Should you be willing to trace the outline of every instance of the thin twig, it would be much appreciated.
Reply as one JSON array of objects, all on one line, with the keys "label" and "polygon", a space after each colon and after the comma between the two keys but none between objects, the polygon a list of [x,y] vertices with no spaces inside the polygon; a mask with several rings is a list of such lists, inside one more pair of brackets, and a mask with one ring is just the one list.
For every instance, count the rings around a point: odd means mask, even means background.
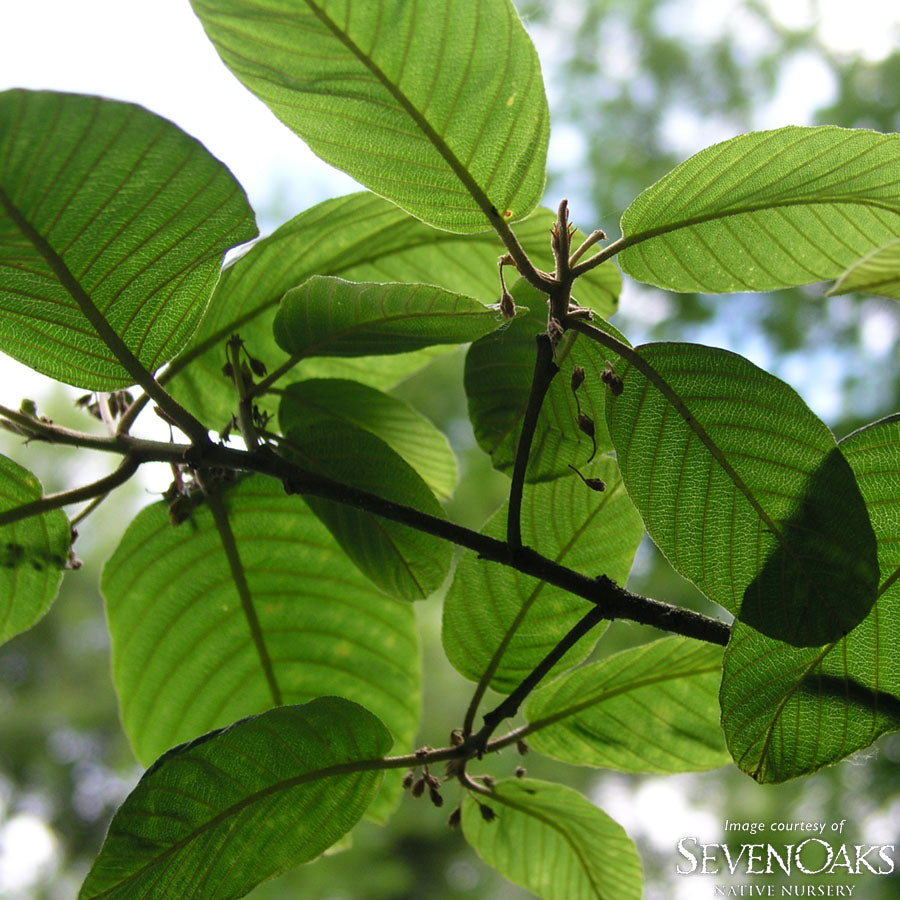
[{"label": "thin twig", "polygon": [[544,677],[575,644],[594,627],[605,618],[604,612],[599,606],[595,606],[584,615],[559,642],[503,701],[496,708],[485,715],[483,727],[465,743],[473,748],[479,756],[483,753],[490,737],[502,721],[515,715],[521,704]]},{"label": "thin twig", "polygon": [[140,462],[131,456],[125,456],[118,468],[110,474],[94,482],[73,490],[47,495],[37,500],[0,512],[0,527],[56,509],[102,496],[124,483],[138,470]]},{"label": "thin twig", "polygon": [[553,351],[551,341],[547,334],[543,333],[536,336],[537,352],[530,394],[524,415],[515,459],[509,498],[507,524],[507,542],[511,550],[515,552],[522,546],[521,531],[521,510],[524,482],[534,435],[543,402],[552,380],[559,370],[553,360]]}]

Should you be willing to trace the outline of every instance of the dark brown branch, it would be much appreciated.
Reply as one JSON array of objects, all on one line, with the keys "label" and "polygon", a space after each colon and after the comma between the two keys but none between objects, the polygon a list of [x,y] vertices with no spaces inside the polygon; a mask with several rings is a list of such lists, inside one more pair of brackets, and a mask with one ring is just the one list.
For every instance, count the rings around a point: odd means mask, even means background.
[{"label": "dark brown branch", "polygon": [[490,737],[503,720],[515,715],[521,704],[544,677],[577,642],[605,617],[601,606],[595,606],[579,620],[560,641],[504,700],[496,708],[485,715],[483,727],[466,742],[467,746],[473,748],[478,756],[482,755]]},{"label": "dark brown branch", "polygon": [[521,508],[524,484],[533,438],[544,399],[553,379],[559,370],[553,360],[553,351],[551,341],[547,334],[543,333],[536,336],[537,352],[529,399],[524,415],[515,459],[509,498],[507,522],[507,542],[512,552],[522,547],[521,532]]},{"label": "dark brown branch", "polygon": [[[144,440],[125,435],[107,438],[86,435],[86,447],[125,454],[135,463],[158,461],[184,463],[193,467],[216,466],[232,470],[249,471],[278,478],[289,492],[318,496],[361,509],[425,532],[476,552],[482,558],[505,565],[594,603],[602,608],[604,619],[623,618],[674,633],[725,646],[731,629],[724,623],[695,612],[634,594],[607,578],[592,578],[558,564],[527,547],[512,551],[505,542],[363,490],[308,471],[281,457],[264,444],[252,452],[210,443],[200,448],[187,445]],[[44,423],[42,440],[53,440],[52,433],[57,431],[66,438],[58,442],[78,445],[71,432]]]}]

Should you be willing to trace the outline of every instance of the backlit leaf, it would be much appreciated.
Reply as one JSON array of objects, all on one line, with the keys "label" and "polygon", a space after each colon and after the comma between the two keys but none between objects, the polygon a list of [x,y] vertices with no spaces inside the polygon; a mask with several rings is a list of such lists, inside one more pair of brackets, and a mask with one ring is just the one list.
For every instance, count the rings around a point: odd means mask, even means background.
[{"label": "backlit leaf", "polygon": [[[68,557],[71,540],[71,530],[66,514],[56,509],[0,527],[0,644],[31,627],[45,614],[57,593]],[[41,486],[35,476],[8,458],[0,455],[0,513],[40,499],[42,495]]]},{"label": "backlit leaf", "polygon": [[712,146],[696,154],[638,196],[622,217],[622,229],[627,247],[618,256],[624,271],[636,279],[675,291],[711,293],[768,290],[836,278],[860,258],[900,236],[900,194],[896,174],[900,161],[900,136],[859,129],[794,126],[742,135]]},{"label": "backlit leaf", "polygon": [[[516,779],[497,783],[490,796],[470,794],[463,803],[462,826],[467,840],[484,860],[512,882],[521,885],[545,900],[641,900],[641,864],[633,844],[621,826],[571,788],[532,779]],[[494,811],[495,819],[487,822],[479,808],[479,802]]]},{"label": "backlit leaf", "polygon": [[[314,274],[337,275],[353,281],[427,283],[495,305],[499,299],[497,261],[504,248],[494,232],[461,236],[432,229],[376,195],[364,192],[323,202],[290,220],[225,269],[211,299],[209,311],[189,348],[170,368],[176,373],[166,387],[206,421],[226,423],[235,406],[232,382],[222,376],[223,344],[234,332],[239,332],[250,352],[276,367],[284,357],[272,334],[272,322],[282,295]],[[379,358],[306,358],[295,368],[293,377],[347,377],[384,389],[424,365],[439,348]],[[617,268],[609,261],[578,281],[578,302],[606,316],[615,311],[622,282]],[[516,226],[516,235],[537,266],[553,268],[548,234],[555,215],[541,208]]]},{"label": "backlit leaf", "polygon": [[637,773],[670,773],[707,770],[730,762],[719,723],[717,692],[722,666],[722,648],[681,637],[671,637],[629,649],[580,668],[533,692],[523,712],[529,722],[528,743],[535,751],[570,763]]},{"label": "backlit leaf", "polygon": [[332,379],[311,379],[287,386],[281,398],[279,417],[283,432],[292,433],[309,426],[314,422],[345,421],[371,432],[383,440],[413,467],[437,496],[446,499],[454,492],[457,474],[456,460],[445,436],[430,422],[401,400],[355,381]]},{"label": "backlit leaf", "polygon": [[[273,698],[210,510],[203,503],[177,528],[170,521],[165,503],[145,507],[129,526],[104,570],[102,582],[112,643],[113,676],[119,700],[121,720],[139,760],[147,764],[170,746],[273,706]],[[261,476],[250,476],[222,493],[274,676],[285,704],[303,703],[326,692],[357,701],[376,713],[402,746],[412,741],[418,724],[418,661],[414,619],[411,608],[385,597],[354,568],[301,498],[287,496],[279,483]]]},{"label": "backlit leaf", "polygon": [[877,249],[848,268],[840,277],[835,285],[828,291],[828,295],[838,295],[853,292],[866,293],[900,299],[900,239]]},{"label": "backlit leaf", "polygon": [[729,747],[738,766],[761,782],[778,782],[809,773],[837,761],[872,743],[882,732],[900,729],[900,658],[896,651],[900,638],[900,486],[900,425],[894,417],[861,429],[841,442],[840,447],[855,473],[877,537],[881,584],[880,594],[868,617],[844,638],[821,647],[800,649],[775,641],[741,625],[736,626],[726,651],[720,696],[723,723]]},{"label": "backlit leaf", "polygon": [[192,0],[192,5],[222,59],[235,75],[322,158],[430,225],[461,233],[487,229],[486,211],[492,206],[507,218],[520,219],[536,207],[544,189],[548,115],[539,63],[533,46],[509,0],[443,0],[376,0],[352,6],[337,0],[258,0],[252,6],[238,0]]},{"label": "backlit leaf", "polygon": [[458,344],[473,340],[495,329],[499,323],[498,314],[472,298],[452,293],[432,285],[400,283],[358,283],[327,276],[315,276],[285,294],[274,321],[274,332],[277,343],[287,353],[300,356],[363,356],[411,352],[436,344]]},{"label": "backlit leaf", "polygon": [[285,706],[245,719],[170,750],[150,767],[114,817],[103,846],[79,894],[80,900],[107,898],[166,900],[175,897],[239,898],[263,881],[318,856],[354,826],[374,796],[382,777],[375,765],[391,746],[391,737],[379,720],[360,705],[335,697],[321,697],[301,706]]},{"label": "backlit leaf", "polygon": [[111,390],[134,382],[83,313],[78,298],[81,291],[144,366],[152,372],[177,354],[197,328],[227,249],[256,236],[255,222],[244,193],[227,169],[197,142],[168,121],[132,104],[79,95],[13,90],[0,94],[0,338],[5,352],[48,376],[85,388]]},{"label": "backlit leaf", "polygon": [[643,364],[616,367],[624,382],[624,392],[606,404],[609,424],[623,478],[651,536],[679,572],[696,584],[705,594],[761,632],[799,646],[815,646],[844,635],[863,619],[874,602],[878,576],[875,540],[859,488],[830,431],[788,385],[739,356],[723,350],[688,344],[648,344],[636,349]]},{"label": "backlit leaf", "polygon": [[[414,600],[425,598],[441,585],[450,568],[452,550],[450,544],[429,534],[351,506],[313,496],[307,496],[308,505],[325,524],[354,563],[382,589],[395,598]],[[444,517],[441,508],[428,486],[412,467],[381,438],[344,420],[320,420],[287,432],[282,451],[286,457],[313,472],[370,492],[437,517]]]}]

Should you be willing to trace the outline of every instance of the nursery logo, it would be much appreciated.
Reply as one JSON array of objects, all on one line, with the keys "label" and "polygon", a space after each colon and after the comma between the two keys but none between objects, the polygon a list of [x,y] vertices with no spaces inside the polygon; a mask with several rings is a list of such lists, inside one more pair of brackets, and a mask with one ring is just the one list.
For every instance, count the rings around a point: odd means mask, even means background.
[{"label": "nursery logo", "polygon": [[[858,897],[859,877],[886,876],[895,872],[895,844],[852,843],[844,839],[845,820],[833,822],[789,821],[768,823],[726,820],[724,824],[725,842],[705,843],[695,836],[685,836],[678,841],[675,871],[678,876],[696,875],[710,876],[714,879],[708,897]],[[764,831],[766,838],[752,842],[753,837],[762,837]],[[812,876],[819,876],[814,883],[810,883]]]}]

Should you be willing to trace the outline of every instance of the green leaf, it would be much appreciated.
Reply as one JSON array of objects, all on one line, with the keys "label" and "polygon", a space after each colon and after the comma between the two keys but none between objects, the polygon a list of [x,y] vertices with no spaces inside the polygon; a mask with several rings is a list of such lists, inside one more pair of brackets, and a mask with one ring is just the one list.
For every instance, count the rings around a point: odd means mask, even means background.
[{"label": "green leaf", "polygon": [[[450,544],[426,533],[345,504],[308,495],[307,503],[328,528],[355,565],[384,591],[396,598],[415,600],[425,598],[441,585],[450,568],[452,553]],[[282,451],[287,458],[311,471],[443,519],[442,509],[421,476],[381,438],[370,432],[343,421],[323,419],[287,432]]]},{"label": "green leaf", "polygon": [[[641,900],[641,863],[633,844],[621,826],[575,791],[561,785],[526,778],[497,782],[491,796],[470,794],[463,803],[462,822],[465,837],[483,859],[508,879],[547,900]],[[479,807],[479,803],[494,811],[495,819],[487,822]]]},{"label": "green leaf", "polygon": [[[462,236],[432,229],[372,193],[364,192],[326,201],[304,212],[259,242],[224,271],[211,300],[210,309],[188,351],[170,367],[177,375],[167,382],[168,389],[206,421],[228,421],[235,405],[233,385],[221,374],[224,342],[238,331],[250,351],[274,367],[283,353],[274,342],[271,323],[282,295],[314,274],[338,275],[356,282],[425,282],[493,304],[499,300],[497,260],[504,248],[494,232]],[[385,389],[424,364],[437,349],[423,351],[380,358],[322,358],[302,360],[296,371],[303,377],[346,377]],[[578,301],[605,316],[615,311],[622,278],[611,261],[593,270],[578,281]],[[516,226],[516,235],[537,266],[554,267],[547,233],[556,216],[543,208]]]},{"label": "green leaf", "polygon": [[[461,558],[444,605],[442,642],[448,657],[460,673],[474,682],[490,671],[490,686],[501,693],[509,693],[537,664],[590,608],[589,602],[509,568],[487,565],[469,550]],[[643,534],[642,521],[626,495],[613,459],[600,458],[591,472],[607,483],[605,493],[594,492],[577,479],[562,479],[526,487],[522,511],[522,542],[559,563],[579,571],[603,574],[621,583],[625,581]],[[597,628],[570,651],[553,671],[558,672],[583,660],[591,650],[602,631]],[[488,535],[505,540],[507,507],[503,507],[482,531]]]},{"label": "green leaf", "polygon": [[409,352],[436,344],[458,344],[473,340],[495,329],[499,323],[498,314],[472,298],[452,293],[432,285],[399,283],[357,283],[330,276],[313,276],[301,285],[286,292],[274,321],[274,335],[279,346],[287,353],[298,356],[363,356]]},{"label": "green leaf", "polygon": [[256,235],[255,221],[244,194],[227,169],[197,142],[168,121],[131,104],[78,95],[16,90],[0,93],[0,335],[5,353],[56,379],[88,389],[113,390],[135,382],[86,317],[85,304],[94,307],[144,367],[152,371],[176,355],[196,329],[219,271],[225,250]]},{"label": "green leaf", "polygon": [[380,721],[363,707],[338,697],[321,697],[303,705],[282,707],[242,720],[170,750],[148,769],[113,819],[103,846],[79,894],[80,900],[107,898],[162,900],[177,897],[215,897],[227,900],[244,896],[259,883],[318,856],[356,825],[377,790],[381,775],[375,764],[391,748],[391,737]]},{"label": "green leaf", "polygon": [[725,656],[721,692],[722,722],[729,748],[738,766],[760,782],[779,782],[815,771],[871,744],[881,733],[900,729],[900,658],[895,651],[900,641],[900,468],[900,427],[896,417],[863,428],[839,444],[859,483],[877,537],[881,584],[878,598],[867,618],[844,638],[817,648],[800,649],[775,641],[741,625],[734,628]]},{"label": "green leaf", "polygon": [[531,694],[524,711],[529,724],[528,741],[533,750],[566,762],[634,773],[671,773],[707,770],[730,762],[719,724],[717,689],[722,666],[722,648],[677,636],[642,645],[579,668]]},{"label": "green leaf", "polygon": [[[547,328],[547,299],[524,281],[520,281],[511,290],[517,304],[517,317],[502,328],[474,342],[467,353],[464,378],[469,414],[479,446],[491,456],[493,467],[511,475],[514,466],[523,416],[528,404],[536,354],[535,336]],[[577,427],[578,407],[570,386],[573,367],[579,365],[586,370],[586,383],[579,389],[580,410],[594,421],[597,454],[613,449],[605,421],[605,400],[608,390],[601,380],[607,353],[595,343],[570,331],[573,343],[559,363],[561,371],[553,380],[543,403],[535,433],[525,480],[530,482],[546,480],[573,474],[570,465],[582,467],[594,451],[594,443]],[[624,341],[624,337],[607,323],[596,321],[597,325]]]},{"label": "green leaf", "polygon": [[385,393],[353,381],[333,379],[315,379],[288,385],[281,399],[279,417],[284,433],[293,433],[318,422],[344,421],[370,432],[381,438],[421,475],[428,486],[438,497],[446,499],[454,492],[457,475],[456,460],[445,436],[429,421],[404,402]]},{"label": "green leaf", "polygon": [[863,619],[874,602],[878,576],[875,539],[859,488],[830,431],[811,411],[791,387],[734,353],[697,345],[663,343],[637,347],[635,365],[620,363],[616,368],[624,380],[624,392],[606,405],[609,424],[623,478],[650,534],[676,568],[707,595],[759,631],[797,646],[815,646],[844,635]]},{"label": "green leaf", "polygon": [[[53,510],[0,527],[0,644],[31,627],[46,613],[57,593],[68,558],[71,541],[71,529],[66,515],[60,510]],[[42,499],[42,488],[35,476],[5,456],[0,456],[0,513]]]},{"label": "green leaf", "polygon": [[618,257],[624,271],[636,279],[671,290],[708,293],[768,290],[836,278],[852,263],[900,235],[900,191],[895,174],[900,163],[900,137],[865,130],[794,126],[742,135],[700,151],[641,194],[624,213],[621,224],[626,247]]},{"label": "green leaf", "polygon": [[836,283],[826,294],[832,296],[854,292],[874,294],[900,300],[900,239],[875,250],[849,267],[840,277]]},{"label": "green leaf", "polygon": [[351,5],[335,0],[260,0],[252,6],[238,0],[192,0],[192,6],[220,55],[231,71],[319,156],[430,225],[456,232],[484,231],[491,206],[504,217],[519,220],[534,209],[543,194],[549,125],[547,106],[537,54],[509,0],[450,0],[444,3],[392,0]]},{"label": "green leaf", "polygon": [[[104,570],[102,582],[112,643],[113,676],[119,700],[121,720],[138,759],[146,764],[170,746],[273,706],[272,692],[209,508],[201,503],[181,526],[172,526],[164,502],[145,508],[130,524]],[[354,568],[301,498],[287,496],[277,481],[252,475],[222,493],[268,656],[284,704],[302,703],[326,692],[360,702],[379,716],[401,746],[413,741],[419,716],[419,666],[414,617],[410,608],[383,596]]]}]

